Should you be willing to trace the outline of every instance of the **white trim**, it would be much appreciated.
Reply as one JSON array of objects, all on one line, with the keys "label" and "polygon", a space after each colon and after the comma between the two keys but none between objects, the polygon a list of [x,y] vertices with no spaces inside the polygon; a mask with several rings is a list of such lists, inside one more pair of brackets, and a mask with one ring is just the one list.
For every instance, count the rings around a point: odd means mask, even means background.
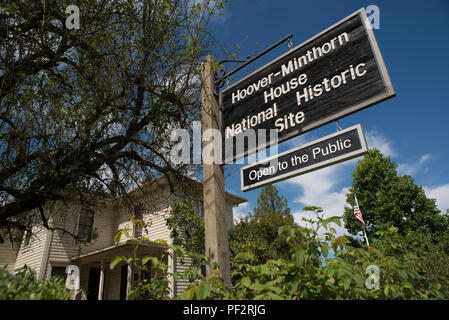
[{"label": "white trim", "polygon": [[50,251],[53,235],[53,231],[50,229],[48,229],[46,234],[46,238],[44,246],[43,254],[41,262],[38,276],[38,280],[43,280],[45,277],[48,266]]},{"label": "white trim", "polygon": [[373,32],[371,24],[367,15],[364,8],[361,8],[361,14],[362,22],[366,30],[369,41],[369,43],[374,54],[374,57],[380,72],[381,77],[386,86],[387,91],[389,95],[395,95],[394,89],[392,84],[382,56],[376,39]]}]

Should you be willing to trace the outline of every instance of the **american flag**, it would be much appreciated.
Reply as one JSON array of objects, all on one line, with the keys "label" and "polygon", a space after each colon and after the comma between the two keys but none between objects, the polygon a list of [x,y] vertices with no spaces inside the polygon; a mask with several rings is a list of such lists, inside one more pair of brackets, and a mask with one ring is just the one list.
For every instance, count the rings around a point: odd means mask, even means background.
[{"label": "american flag", "polygon": [[365,223],[363,219],[362,214],[359,207],[358,202],[356,197],[355,196],[354,207],[354,214],[356,219],[359,220],[365,227]]}]

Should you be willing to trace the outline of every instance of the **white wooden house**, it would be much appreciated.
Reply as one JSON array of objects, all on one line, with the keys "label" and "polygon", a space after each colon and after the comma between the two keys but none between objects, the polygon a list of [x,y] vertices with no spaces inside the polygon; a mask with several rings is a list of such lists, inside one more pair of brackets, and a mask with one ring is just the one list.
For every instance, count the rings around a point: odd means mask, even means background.
[{"label": "white wooden house", "polygon": [[[47,280],[56,275],[64,277],[67,265],[77,265],[80,271],[80,296],[89,299],[104,299],[113,300],[124,299],[138,277],[123,261],[111,271],[108,265],[117,256],[131,256],[132,247],[131,240],[122,235],[118,244],[114,243],[114,236],[119,229],[129,228],[135,237],[144,236],[151,240],[150,246],[141,247],[138,256],[161,256],[164,246],[155,240],[164,240],[169,244],[173,243],[165,220],[173,204],[185,201],[186,197],[191,197],[197,205],[197,209],[202,215],[202,184],[191,180],[186,188],[186,184],[172,188],[165,177],[159,177],[130,192],[127,197],[140,209],[135,212],[125,205],[123,198],[112,201],[104,201],[93,208],[85,206],[78,201],[57,203],[53,209],[50,223],[53,230],[45,229],[40,222],[32,226],[32,233],[25,232],[18,252],[14,255],[7,241],[0,245],[0,266],[7,265],[11,272],[19,272],[26,265],[34,269],[41,280]],[[248,200],[226,192],[226,215],[227,229],[233,228],[233,208]],[[167,261],[170,273],[181,272],[189,267],[189,260],[184,260],[182,264],[179,258],[168,256]],[[186,288],[189,283],[180,280],[176,283],[170,278],[172,296],[176,296]],[[145,229],[129,222],[129,214],[140,216],[146,223]],[[84,241],[77,241],[72,235],[78,236]]]}]

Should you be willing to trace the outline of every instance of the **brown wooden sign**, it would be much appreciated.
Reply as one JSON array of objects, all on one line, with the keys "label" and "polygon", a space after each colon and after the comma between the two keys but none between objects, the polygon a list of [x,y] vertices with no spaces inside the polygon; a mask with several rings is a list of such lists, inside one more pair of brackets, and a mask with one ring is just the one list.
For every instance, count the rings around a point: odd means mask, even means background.
[{"label": "brown wooden sign", "polygon": [[[223,153],[225,162],[228,163],[278,142],[286,140],[392,97],[395,93],[381,55],[365,10],[361,9],[293,49],[222,91],[220,97],[222,116]],[[243,139],[251,133],[260,129],[277,129],[278,141],[270,139],[268,133],[265,138],[256,134],[256,139]],[[243,147],[235,146],[244,143]]]}]

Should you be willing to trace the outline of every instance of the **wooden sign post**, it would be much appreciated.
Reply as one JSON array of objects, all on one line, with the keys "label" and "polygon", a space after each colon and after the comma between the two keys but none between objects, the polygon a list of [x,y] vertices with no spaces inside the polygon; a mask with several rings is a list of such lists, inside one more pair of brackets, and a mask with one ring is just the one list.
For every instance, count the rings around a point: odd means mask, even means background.
[{"label": "wooden sign post", "polygon": [[[225,195],[224,176],[222,164],[209,161],[205,161],[203,156],[203,190],[204,212],[205,240],[205,254],[210,257],[212,262],[218,263],[226,285],[231,286],[230,275],[229,250],[226,226],[226,210]],[[215,90],[213,65],[216,64],[216,60],[210,55],[205,58],[202,64],[202,126],[203,138],[205,130],[214,129],[221,132],[221,116],[218,103],[214,95]],[[212,141],[203,141],[203,151],[209,143],[214,143],[214,152],[221,152],[221,141],[214,140]],[[211,271],[209,267],[206,268],[208,277]]]}]

